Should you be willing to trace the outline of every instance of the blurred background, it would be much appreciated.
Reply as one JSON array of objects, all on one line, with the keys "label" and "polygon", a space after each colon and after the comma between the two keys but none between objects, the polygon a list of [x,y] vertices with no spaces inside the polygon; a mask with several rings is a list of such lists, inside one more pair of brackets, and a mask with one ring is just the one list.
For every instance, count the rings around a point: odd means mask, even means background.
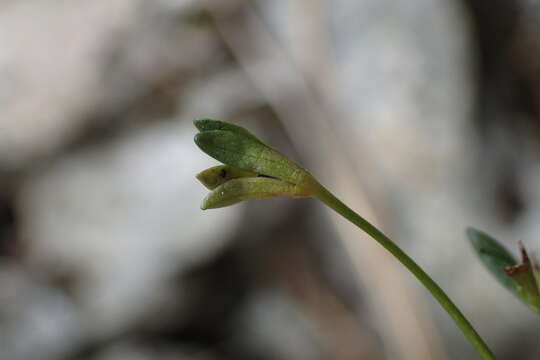
[{"label": "blurred background", "polygon": [[437,0],[273,0],[198,1],[194,0],[4,0],[0,2],[0,360],[237,360],[476,359],[476,354],[453,323],[418,282],[371,239],[313,200],[268,199],[205,212],[198,209],[207,190],[194,179],[196,173],[217,163],[194,146],[192,120],[203,116],[240,123],[312,171],[335,194],[385,231],[430,273],[456,302],[501,359],[540,359],[540,319],[497,283],[478,262],[463,234],[469,224],[492,234],[514,252],[520,239],[534,253],[540,246],[540,8],[536,0]]}]

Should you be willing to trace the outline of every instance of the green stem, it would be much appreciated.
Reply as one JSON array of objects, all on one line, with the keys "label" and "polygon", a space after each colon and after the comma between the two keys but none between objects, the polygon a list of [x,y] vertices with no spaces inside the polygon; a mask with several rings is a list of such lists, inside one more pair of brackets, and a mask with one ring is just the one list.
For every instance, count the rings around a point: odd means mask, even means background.
[{"label": "green stem", "polygon": [[368,234],[393,255],[408,269],[414,274],[419,281],[423,284],[446,311],[477,351],[483,359],[495,359],[494,355],[483,340],[470,323],[452,301],[431,277],[411,258],[389,238],[370,223],[352,210],[321,185],[321,188],[314,197],[321,201],[364,231]]}]

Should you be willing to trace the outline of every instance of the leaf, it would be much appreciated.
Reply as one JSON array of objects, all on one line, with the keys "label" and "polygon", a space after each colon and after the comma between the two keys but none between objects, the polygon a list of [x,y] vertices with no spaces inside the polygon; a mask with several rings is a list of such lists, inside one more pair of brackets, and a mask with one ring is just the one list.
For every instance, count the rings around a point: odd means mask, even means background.
[{"label": "leaf", "polygon": [[501,284],[511,291],[517,294],[517,283],[504,271],[505,267],[514,266],[518,263],[511,254],[501,245],[494,239],[485,233],[472,228],[467,228],[466,233],[474,249],[482,262]]},{"label": "leaf", "polygon": [[255,173],[243,170],[227,165],[218,165],[205,170],[196,175],[196,178],[205,186],[209,189],[212,190],[229,180],[238,178],[247,177],[257,177],[257,174]]},{"label": "leaf", "polygon": [[203,201],[201,208],[202,210],[224,207],[238,203],[242,201],[260,199],[265,199],[282,196],[287,196],[296,197],[300,195],[296,193],[295,186],[283,181],[275,179],[263,177],[230,179],[212,191]]},{"label": "leaf", "polygon": [[521,299],[525,303],[536,312],[540,313],[540,292],[534,268],[524,247],[520,243],[520,247],[522,258],[522,262],[518,263],[508,251],[494,239],[488,235],[472,228],[467,228],[467,235],[480,259],[488,269],[497,279],[502,284]]}]

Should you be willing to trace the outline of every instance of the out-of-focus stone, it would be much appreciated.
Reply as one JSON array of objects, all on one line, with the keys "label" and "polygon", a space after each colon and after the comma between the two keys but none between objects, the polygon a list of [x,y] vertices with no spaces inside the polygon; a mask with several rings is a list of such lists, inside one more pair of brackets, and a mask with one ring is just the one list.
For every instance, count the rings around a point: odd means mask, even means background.
[{"label": "out-of-focus stone", "polygon": [[[82,274],[76,290],[91,331],[106,335],[124,328],[141,315],[153,312],[167,292],[164,282],[174,272],[199,263],[223,247],[239,220],[241,206],[204,212],[198,208],[207,191],[194,177],[197,172],[215,163],[193,145],[194,130],[190,121],[147,127],[102,147],[95,147],[72,154],[29,180],[23,187],[19,201],[23,235],[27,242],[29,265],[50,272],[70,272]],[[174,300],[181,304],[181,294]]]},{"label": "out-of-focus stone", "polygon": [[268,291],[254,294],[240,315],[234,327],[234,331],[228,340],[230,344],[244,352],[246,358],[255,357],[259,354],[265,354],[270,359],[278,359],[313,360],[321,358],[321,349],[316,342],[316,338],[310,332],[309,327],[313,326],[305,316],[286,298],[277,293]]},{"label": "out-of-focus stone", "polygon": [[1,320],[0,343],[0,358],[8,360],[45,360],[61,358],[80,343],[84,335],[84,327],[76,306],[68,297],[33,278],[21,267],[5,263],[0,263],[0,316]]},{"label": "out-of-focus stone", "polygon": [[163,360],[218,360],[219,358],[211,353],[195,349],[171,348],[161,346],[158,350],[154,347],[146,347],[139,345],[127,343],[121,343],[119,344],[115,344],[106,348],[95,357],[94,360],[154,360],[158,359]]},{"label": "out-of-focus stone", "polygon": [[165,12],[161,5],[138,0],[96,0],[88,2],[40,1],[16,1],[1,5],[0,22],[0,140],[0,168],[18,169],[31,160],[45,156],[72,139],[93,121],[113,121],[115,116],[102,116],[120,111],[131,101],[147,91],[150,84],[166,74],[181,69],[193,69],[212,59],[212,42],[205,31],[192,28],[177,20],[174,12]]}]

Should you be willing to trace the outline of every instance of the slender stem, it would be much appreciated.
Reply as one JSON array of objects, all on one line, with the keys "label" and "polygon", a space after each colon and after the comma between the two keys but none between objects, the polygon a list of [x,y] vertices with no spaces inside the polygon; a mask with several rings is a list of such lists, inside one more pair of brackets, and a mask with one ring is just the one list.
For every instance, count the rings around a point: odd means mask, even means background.
[{"label": "slender stem", "polygon": [[411,258],[389,238],[374,226],[352,210],[321,185],[320,191],[314,196],[368,234],[393,255],[408,269],[412,272],[415,276],[427,289],[446,311],[477,351],[483,359],[495,359],[495,356],[483,340],[470,323],[452,301],[432,278]]}]

